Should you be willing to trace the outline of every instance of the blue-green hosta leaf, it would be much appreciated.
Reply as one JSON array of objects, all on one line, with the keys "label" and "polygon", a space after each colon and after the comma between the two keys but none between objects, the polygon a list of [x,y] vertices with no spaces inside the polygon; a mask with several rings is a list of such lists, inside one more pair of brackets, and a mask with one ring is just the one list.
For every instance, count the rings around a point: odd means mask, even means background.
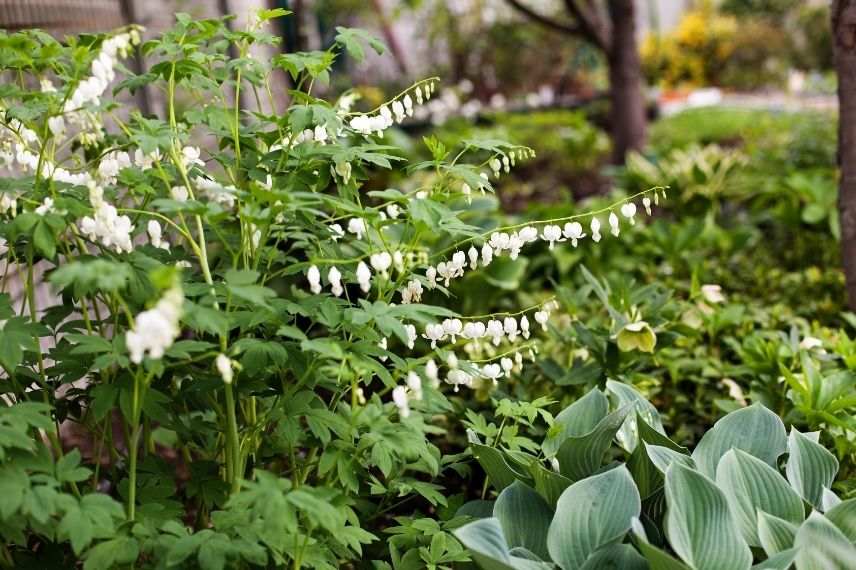
[{"label": "blue-green hosta leaf", "polygon": [[620,542],[631,526],[632,519],[639,516],[641,509],[640,497],[630,474],[623,465],[600,474],[578,481],[566,489],[557,503],[556,513],[549,528],[547,546],[552,559],[565,570],[578,570],[594,552],[607,545]]},{"label": "blue-green hosta leaf", "polygon": [[465,525],[454,531],[455,535],[467,549],[471,552],[473,560],[484,570],[542,570],[548,568],[546,564],[522,557],[512,555],[503,533],[499,520],[495,518],[486,518]]},{"label": "blue-green hosta leaf", "polygon": [[591,432],[608,413],[609,402],[605,395],[598,389],[592,389],[581,398],[567,407],[557,415],[542,445],[542,451],[548,457],[555,456],[564,441],[571,436],[582,436]]},{"label": "blue-green hosta leaf", "polygon": [[756,565],[752,566],[752,570],[788,570],[795,560],[797,553],[797,549],[791,548],[772,555],[766,560]]},{"label": "blue-green hosta leaf", "polygon": [[519,481],[516,481],[501,492],[494,505],[493,516],[499,520],[508,544],[513,548],[522,546],[542,559],[548,559],[549,555],[547,549],[547,533],[553,516],[553,512],[548,504],[535,490]]},{"label": "blue-green hosta leaf", "polygon": [[660,471],[665,474],[670,466],[676,462],[691,468],[695,470],[696,466],[692,457],[674,450],[670,448],[658,445],[653,445],[645,444],[645,448],[651,461],[656,467]]},{"label": "blue-green hosta leaf", "polygon": [[803,502],[778,471],[759,459],[739,449],[732,449],[723,456],[717,468],[716,483],[725,494],[743,537],[750,546],[762,546],[757,533],[759,510],[799,525],[804,519],[804,509]]},{"label": "blue-green hosta leaf", "polygon": [[770,514],[763,511],[759,511],[757,532],[760,544],[769,557],[792,547],[794,543],[798,525]]},{"label": "blue-green hosta leaf", "polygon": [[822,490],[821,501],[821,512],[825,513],[832,508],[837,505],[841,503],[841,499],[831,489],[825,488]]},{"label": "blue-green hosta leaf", "polygon": [[572,436],[567,438],[559,449],[556,455],[562,475],[574,480],[579,480],[589,476],[600,468],[604,455],[621,426],[632,406],[626,406],[611,413],[602,419],[591,432],[581,436]]},{"label": "blue-green hosta leaf", "polygon": [[648,562],[650,566],[650,570],[690,570],[684,563],[674,558],[672,555],[649,543],[642,522],[635,518],[632,525],[634,541],[642,554]]},{"label": "blue-green hosta leaf", "polygon": [[571,480],[556,472],[546,468],[538,462],[533,462],[530,466],[529,471],[532,476],[535,490],[544,498],[550,506],[554,508],[563,491],[573,483]]},{"label": "blue-green hosta leaf", "polygon": [[739,448],[775,467],[777,458],[787,450],[787,438],[783,421],[775,414],[758,403],[730,413],[721,419],[703,436],[692,455],[699,470],[709,478],[714,478],[719,461],[724,454],[732,448]]},{"label": "blue-green hosta leaf", "polygon": [[636,427],[638,431],[638,438],[644,444],[636,446],[627,461],[627,465],[636,483],[643,501],[661,490],[663,486],[663,475],[665,468],[661,471],[653,462],[649,455],[647,447],[651,445],[658,445],[686,455],[687,460],[691,463],[688,450],[671,441],[668,437],[647,424],[647,423],[637,412],[636,417]]},{"label": "blue-green hosta leaf", "polygon": [[788,448],[789,456],[786,465],[786,473],[788,481],[798,494],[807,502],[815,507],[820,508],[823,489],[830,487],[838,470],[838,462],[834,455],[817,442],[818,433],[803,434],[792,427],[788,442]]},{"label": "blue-green hosta leaf", "polygon": [[856,548],[839,529],[819,512],[814,511],[797,531],[795,545],[798,551],[796,559],[796,570],[852,570],[856,559]]},{"label": "blue-green hosta leaf", "polygon": [[752,554],[747,544],[739,534],[725,496],[707,476],[675,461],[667,470],[665,486],[668,507],[665,522],[665,531],[673,550],[694,570],[748,570],[752,562]]},{"label": "blue-green hosta leaf", "polygon": [[620,445],[628,452],[633,452],[639,440],[639,434],[637,424],[637,414],[642,417],[649,426],[661,434],[665,433],[659,414],[655,407],[634,388],[630,385],[612,380],[607,380],[606,387],[608,392],[615,396],[619,408],[629,404],[633,404],[633,412],[625,420],[616,437]]},{"label": "blue-green hosta leaf", "polygon": [[852,542],[856,543],[856,498],[843,501],[834,506],[825,512],[825,517],[838,527],[841,532]]},{"label": "blue-green hosta leaf", "polygon": [[648,570],[648,564],[643,556],[638,553],[630,544],[613,544],[600,549],[591,555],[586,561],[580,570]]},{"label": "blue-green hosta leaf", "polygon": [[496,489],[500,491],[519,479],[526,479],[527,476],[519,474],[510,466],[504,455],[500,450],[487,446],[479,444],[471,444],[472,454],[486,472],[490,481]]}]

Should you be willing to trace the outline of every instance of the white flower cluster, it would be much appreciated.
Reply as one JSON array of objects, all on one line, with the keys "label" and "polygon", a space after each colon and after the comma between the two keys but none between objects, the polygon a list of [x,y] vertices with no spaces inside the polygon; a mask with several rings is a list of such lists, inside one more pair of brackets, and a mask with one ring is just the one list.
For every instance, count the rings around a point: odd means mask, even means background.
[{"label": "white flower cluster", "polygon": [[419,375],[412,371],[408,373],[405,385],[400,385],[395,387],[392,392],[393,403],[398,409],[401,418],[407,418],[410,414],[410,402],[422,400],[423,396],[422,381]]},{"label": "white flower cluster", "polygon": [[[399,272],[403,272],[405,268],[405,257],[400,251],[396,251],[391,254],[386,251],[370,254],[369,259],[370,266],[363,261],[358,262],[355,272],[357,282],[364,293],[368,293],[371,288],[371,283],[373,275],[373,271],[383,279],[389,279],[392,268]],[[332,293],[339,298],[344,292],[344,287],[342,281],[342,275],[336,266],[330,266],[327,275],[327,280],[330,285]],[[313,265],[306,271],[311,293],[318,294],[322,293],[321,272],[317,266]],[[411,297],[412,302],[418,302],[418,298]],[[421,284],[417,293],[421,296]]]},{"label": "white flower cluster", "polygon": [[[531,323],[525,314],[518,319],[513,316],[507,316],[502,319],[495,318],[484,322],[475,320],[464,322],[457,318],[448,318],[439,323],[430,323],[426,325],[422,337],[431,342],[431,348],[436,348],[439,342],[448,341],[454,344],[460,338],[470,341],[488,341],[496,347],[505,339],[513,343],[519,338],[528,339],[531,334]],[[533,314],[535,321],[545,329],[551,313],[559,307],[555,301],[549,301]]]},{"label": "white flower cluster", "polygon": [[234,208],[237,197],[237,188],[232,185],[223,186],[217,181],[200,176],[198,176],[193,179],[194,184],[209,201],[219,204],[225,209],[230,210]]},{"label": "white flower cluster", "polygon": [[396,99],[389,105],[382,105],[376,115],[362,114],[356,116],[350,120],[349,127],[358,133],[367,136],[374,134],[382,136],[384,131],[395,124],[403,122],[408,117],[414,116],[414,97],[416,105],[420,105],[429,100],[436,88],[436,83],[431,80],[417,86],[402,97]]},{"label": "white flower cluster", "polygon": [[[582,224],[576,221],[569,221],[562,226],[554,224],[547,224],[540,226],[540,235],[538,225],[528,225],[511,232],[492,232],[487,240],[479,249],[473,244],[467,251],[459,250],[454,252],[450,260],[441,262],[427,268],[425,276],[430,288],[441,282],[447,288],[452,279],[463,277],[468,267],[472,271],[480,267],[487,267],[493,259],[507,252],[511,260],[516,259],[525,245],[541,240],[549,244],[549,249],[554,249],[556,243],[570,241],[573,247],[577,247],[580,240],[588,236]],[[636,205],[632,202],[626,202],[619,207],[620,213],[631,225],[635,225]],[[596,215],[591,218],[589,225],[591,240],[597,243],[602,239],[600,219]],[[608,221],[612,235],[620,236],[620,218],[610,210]],[[651,199],[646,195],[642,201],[647,213],[651,214]],[[658,199],[659,193],[654,191],[655,203]]]},{"label": "white flower cluster", "polygon": [[99,104],[101,97],[115,77],[114,68],[119,57],[127,57],[131,51],[131,47],[139,43],[140,39],[138,30],[133,29],[128,32],[119,34],[104,40],[99,53],[91,65],[91,76],[80,82],[65,104],[65,112],[73,112],[89,104]]},{"label": "white flower cluster", "polygon": [[140,364],[145,356],[154,359],[161,359],[165,352],[169,348],[180,333],[179,324],[184,297],[181,288],[176,286],[168,289],[154,307],[139,314],[135,319],[133,328],[126,333],[126,343],[132,363]]},{"label": "white flower cluster", "polygon": [[[79,230],[92,241],[98,241],[105,247],[114,249],[118,253],[130,253],[133,249],[131,233],[134,228],[129,217],[125,215],[118,215],[116,207],[103,200],[103,188],[92,182],[89,186],[89,199],[95,210],[94,217],[87,216],[81,219],[79,225]],[[152,229],[153,228],[149,227],[150,238]],[[158,225],[158,241],[160,227]]]},{"label": "white flower cluster", "polygon": [[[15,118],[4,124],[0,121],[0,168],[12,168],[16,166],[24,172],[35,173],[39,166],[39,155],[30,148],[38,148],[39,139],[35,131],[26,127]],[[88,172],[73,173],[63,168],[57,166],[42,156],[41,167],[41,173],[44,177],[68,184],[85,186],[94,180]],[[0,213],[10,213],[14,216],[16,209],[15,196],[10,196],[4,201],[0,198]]]},{"label": "white flower cluster", "polygon": [[[503,356],[496,361],[486,363],[480,366],[475,362],[466,362],[463,367],[454,353],[450,353],[445,361],[449,369],[444,379],[445,383],[453,386],[455,392],[458,392],[461,386],[469,388],[477,388],[487,381],[492,385],[496,385],[501,377],[511,378],[512,372],[520,372],[523,366],[524,356],[519,350],[512,354]],[[425,370],[426,376],[435,384],[439,383],[439,368],[432,358],[426,362]],[[529,353],[529,359],[534,360],[535,352],[530,348]]]},{"label": "white flower cluster", "polygon": [[101,181],[106,184],[115,184],[118,176],[122,169],[131,167],[132,164],[130,155],[124,151],[113,151],[104,155],[101,160],[98,167],[98,176]]}]

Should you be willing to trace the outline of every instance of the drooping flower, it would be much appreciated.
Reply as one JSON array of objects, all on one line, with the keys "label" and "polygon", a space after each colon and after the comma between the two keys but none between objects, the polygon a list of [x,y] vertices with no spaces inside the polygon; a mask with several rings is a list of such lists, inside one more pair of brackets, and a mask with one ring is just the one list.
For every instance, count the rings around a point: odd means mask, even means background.
[{"label": "drooping flower", "polygon": [[486,242],[482,247],[481,251],[481,255],[482,265],[486,267],[491,263],[493,256],[493,248]]},{"label": "drooping flower", "polygon": [[508,316],[504,318],[503,325],[503,329],[508,338],[509,342],[513,342],[517,339],[518,333],[518,324],[517,320],[513,317]]},{"label": "drooping flower", "polygon": [[485,336],[490,337],[494,345],[498,346],[500,342],[504,335],[504,330],[502,322],[498,320],[492,319],[487,324],[486,329]]},{"label": "drooping flower", "polygon": [[446,334],[442,324],[434,324],[430,323],[425,325],[425,330],[423,334],[423,337],[431,342],[431,348],[435,349],[438,341],[444,340]]},{"label": "drooping flower", "polygon": [[601,235],[600,230],[601,226],[600,222],[597,217],[593,217],[590,223],[590,229],[592,233],[592,240],[597,244],[601,239]]},{"label": "drooping flower", "polygon": [[173,186],[170,190],[171,195],[174,200],[180,202],[187,202],[189,195],[188,189],[184,186]]},{"label": "drooping flower", "polygon": [[401,290],[402,302],[403,304],[418,303],[421,301],[421,297],[423,292],[423,288],[421,282],[415,279],[408,282],[407,286]]},{"label": "drooping flower", "polygon": [[411,324],[403,324],[407,337],[407,347],[412,350],[418,337],[418,334],[415,325]]},{"label": "drooping flower", "polygon": [[534,318],[537,323],[541,325],[543,331],[547,331],[547,323],[549,319],[549,312],[541,310],[534,313]]},{"label": "drooping flower", "polygon": [[314,294],[320,294],[322,289],[320,272],[317,266],[313,265],[307,270],[307,279],[309,283],[311,292]]},{"label": "drooping flower", "polygon": [[366,228],[364,220],[360,218],[351,218],[348,222],[348,232],[355,234],[358,240],[361,239],[366,232]]},{"label": "drooping flower", "polygon": [[169,250],[170,244],[162,238],[162,230],[158,220],[150,220],[147,224],[147,232],[151,245],[154,247],[162,249]]},{"label": "drooping flower", "polygon": [[182,162],[185,169],[190,168],[193,164],[204,168],[205,164],[201,157],[201,152],[198,147],[186,146],[182,150]]},{"label": "drooping flower", "polygon": [[392,257],[387,251],[370,255],[370,261],[372,268],[383,276],[387,276],[387,270],[392,266]]},{"label": "drooping flower", "polygon": [[475,270],[478,266],[479,253],[477,249],[473,246],[471,246],[467,253],[469,259],[470,265],[470,270]]},{"label": "drooping flower", "polygon": [[418,401],[422,399],[423,395],[421,378],[414,371],[410,371],[407,376],[406,383],[410,398]]},{"label": "drooping flower", "polygon": [[632,202],[627,202],[621,206],[620,210],[622,215],[627,218],[631,225],[635,225],[636,205]]},{"label": "drooping flower", "polygon": [[614,212],[610,212],[608,219],[612,235],[617,237],[620,235],[620,231],[619,218]]},{"label": "drooping flower", "polygon": [[331,267],[328,273],[328,280],[331,286],[331,292],[337,297],[341,296],[344,292],[343,285],[341,279],[342,276],[340,272],[335,266],[331,266]]},{"label": "drooping flower", "polygon": [[335,243],[340,238],[344,237],[345,233],[340,224],[333,223],[328,228],[331,234],[331,238]]},{"label": "drooping flower", "polygon": [[525,340],[530,337],[530,324],[528,319],[526,315],[523,315],[520,320],[521,333]]},{"label": "drooping flower", "polygon": [[472,376],[464,370],[458,369],[453,369],[447,374],[446,383],[453,385],[454,392],[458,392],[461,385],[468,386],[472,386],[473,380]]},{"label": "drooping flower", "polygon": [[486,329],[485,324],[479,321],[471,321],[464,324],[462,335],[464,339],[473,340],[481,338],[485,335]]},{"label": "drooping flower", "polygon": [[435,387],[439,384],[439,371],[436,362],[432,359],[428,359],[425,364],[425,375],[430,381],[432,386]]},{"label": "drooping flower", "polygon": [[448,318],[442,322],[443,332],[450,337],[452,343],[456,343],[456,337],[461,335],[463,328],[462,320],[455,318],[450,319]]},{"label": "drooping flower", "polygon": [[500,365],[495,363],[491,363],[483,366],[481,370],[481,375],[486,379],[496,382],[498,378],[502,377],[502,369]]},{"label": "drooping flower", "polygon": [[642,202],[648,216],[649,214],[649,217],[652,213],[651,208],[651,199],[647,196],[643,197],[643,198]]},{"label": "drooping flower", "polygon": [[370,290],[371,284],[371,271],[367,265],[364,262],[360,261],[357,267],[356,273],[356,277],[362,291],[366,293]]},{"label": "drooping flower", "polygon": [[54,200],[49,197],[45,197],[43,201],[34,211],[37,215],[44,216],[55,211],[54,204]]},{"label": "drooping flower", "polygon": [[577,247],[578,244],[578,240],[583,238],[587,235],[583,231],[582,225],[578,222],[570,222],[565,224],[563,233],[564,237],[570,240],[573,247]]},{"label": "drooping flower", "polygon": [[392,392],[392,396],[393,402],[397,409],[401,418],[408,418],[411,412],[406,388],[405,386],[396,386]]},{"label": "drooping flower", "polygon": [[126,334],[126,345],[129,351],[130,360],[137,365],[142,361],[144,356],[154,359],[161,359],[166,351],[173,343],[180,331],[178,326],[184,297],[180,288],[176,286],[167,290],[154,307],[142,312],[135,318],[133,327]]},{"label": "drooping flower", "polygon": [[553,250],[555,242],[565,241],[562,237],[562,232],[561,228],[557,225],[548,225],[543,228],[541,237],[543,240],[549,242],[549,248]]},{"label": "drooping flower", "polygon": [[216,357],[215,361],[216,367],[224,383],[228,385],[232,383],[234,378],[233,363],[226,355],[221,353]]},{"label": "drooping flower", "polygon": [[537,241],[538,237],[538,233],[537,229],[533,226],[526,226],[518,232],[519,239],[524,243],[531,243]]}]

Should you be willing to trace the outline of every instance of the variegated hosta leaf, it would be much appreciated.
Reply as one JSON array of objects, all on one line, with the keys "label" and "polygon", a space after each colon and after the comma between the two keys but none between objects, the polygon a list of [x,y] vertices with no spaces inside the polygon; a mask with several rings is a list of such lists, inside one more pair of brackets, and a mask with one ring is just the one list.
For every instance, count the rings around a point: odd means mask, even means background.
[{"label": "variegated hosta leaf", "polygon": [[786,465],[786,473],[788,481],[798,494],[807,502],[819,509],[821,505],[823,489],[830,487],[838,470],[838,462],[835,456],[817,442],[818,433],[802,434],[793,427],[788,440],[788,448],[789,456]]},{"label": "variegated hosta leaf", "polygon": [[795,545],[797,549],[796,566],[797,570],[852,570],[856,561],[856,548],[838,528],[823,515],[815,510],[798,530],[795,539]]},{"label": "variegated hosta leaf", "polygon": [[665,487],[668,508],[665,523],[665,531],[672,548],[693,570],[746,570],[751,567],[752,555],[748,545],[740,535],[723,492],[705,475],[675,461],[667,470]]},{"label": "variegated hosta leaf", "polygon": [[845,536],[852,542],[856,543],[856,497],[839,503],[826,511],[825,517],[838,527]]},{"label": "variegated hosta leaf", "polygon": [[758,530],[759,541],[766,554],[769,556],[793,547],[798,525],[762,511],[758,513]]},{"label": "variegated hosta leaf", "polygon": [[716,484],[724,492],[744,539],[752,546],[761,546],[757,531],[758,523],[758,511],[760,510],[796,524],[801,523],[804,519],[804,507],[802,501],[779,472],[762,461],[739,449],[732,449],[723,456],[717,468]]},{"label": "variegated hosta leaf", "polygon": [[797,549],[791,548],[775,554],[759,564],[752,566],[752,570],[789,570],[792,566],[797,554]]},{"label": "variegated hosta leaf", "polygon": [[679,452],[667,447],[656,445],[644,444],[649,457],[658,470],[665,474],[671,464],[676,462],[691,468],[696,469],[695,463],[690,456]]},{"label": "variegated hosta leaf", "polygon": [[648,570],[648,565],[644,557],[639,554],[630,544],[613,544],[602,548],[590,556],[580,570]]},{"label": "variegated hosta leaf", "polygon": [[690,570],[684,563],[674,558],[672,555],[649,543],[644,528],[639,520],[635,519],[632,524],[634,541],[642,554],[648,562],[651,570]]},{"label": "variegated hosta leaf", "polygon": [[787,450],[787,438],[783,422],[778,416],[760,404],[753,405],[730,413],[721,419],[703,436],[692,455],[699,470],[708,477],[715,478],[716,468],[722,456],[732,448],[741,449],[775,467],[777,458]]},{"label": "variegated hosta leaf", "polygon": [[558,501],[555,515],[548,532],[547,544],[551,558],[565,570],[579,570],[591,555],[604,546],[620,541],[630,528],[632,519],[639,516],[641,509],[641,501],[634,483],[626,467],[621,466],[579,481],[567,488]]}]

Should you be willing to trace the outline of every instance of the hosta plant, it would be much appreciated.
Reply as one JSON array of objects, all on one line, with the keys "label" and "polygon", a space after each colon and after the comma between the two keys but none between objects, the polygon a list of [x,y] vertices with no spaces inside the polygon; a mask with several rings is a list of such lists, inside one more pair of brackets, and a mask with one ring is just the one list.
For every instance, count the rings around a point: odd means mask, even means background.
[{"label": "hosta plant", "polygon": [[789,434],[780,418],[759,403],[727,414],[704,435],[691,453],[665,435],[655,409],[629,386],[609,380],[605,391],[593,390],[558,415],[537,451],[509,450],[472,435],[472,450],[498,494],[496,501],[473,504],[467,511],[483,517],[458,529],[455,534],[472,553],[474,560],[487,570],[553,568],[566,570],[615,568],[716,570],[850,568],[856,554],[856,499],[842,500],[831,490],[839,466],[835,456],[817,443],[817,433],[802,433],[792,428]]},{"label": "hosta plant", "polygon": [[[465,474],[467,457],[446,434],[461,426],[454,415],[471,389],[489,392],[529,363],[557,305],[548,296],[501,314],[459,315],[448,307],[449,285],[469,272],[502,272],[537,241],[552,249],[589,245],[627,232],[662,195],[659,189],[644,191],[593,212],[503,227],[481,209],[496,179],[533,155],[532,149],[494,140],[460,141],[454,149],[426,136],[431,159],[408,166],[383,136],[432,97],[437,79],[420,80],[377,108],[360,107],[356,90],[330,101],[317,96],[337,60],[383,46],[363,31],[340,28],[330,49],[260,60],[252,55],[254,44],[274,43],[264,24],[285,11],[261,11],[244,30],[233,30],[222,20],[195,20],[178,14],[176,28],[141,44],[137,28],[60,42],[41,32],[0,33],[0,231],[3,268],[0,289],[0,365],[3,369],[0,414],[0,564],[13,568],[169,568],[336,568],[373,559],[381,567],[445,567],[468,556],[450,532],[465,519],[436,516],[448,503],[442,482]],[[143,87],[163,102],[163,113],[144,115],[126,101]],[[121,61],[138,47],[146,57],[147,73],[127,74]],[[271,76],[286,73],[291,86],[287,107],[273,92]],[[389,171],[402,183],[394,189],[382,184]]]}]

